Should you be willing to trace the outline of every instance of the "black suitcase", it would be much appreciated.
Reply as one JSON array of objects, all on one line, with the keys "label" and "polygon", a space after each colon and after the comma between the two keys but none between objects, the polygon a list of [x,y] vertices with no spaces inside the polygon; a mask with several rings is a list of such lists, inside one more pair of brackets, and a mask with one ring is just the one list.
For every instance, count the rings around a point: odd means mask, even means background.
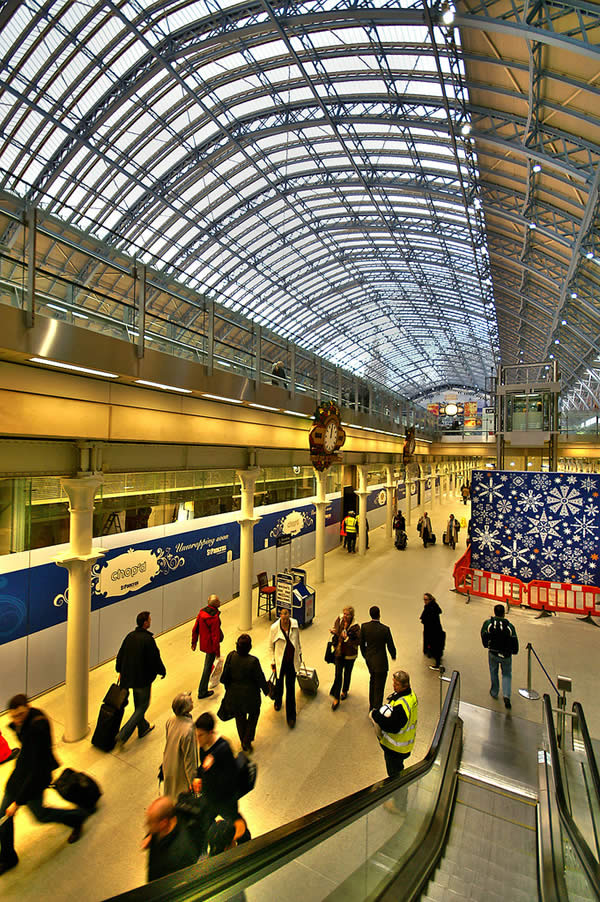
[{"label": "black suitcase", "polygon": [[429,539],[427,543],[434,544],[436,543],[436,536],[435,534],[431,534]]},{"label": "black suitcase", "polygon": [[52,784],[54,789],[67,801],[78,806],[91,811],[95,809],[96,804],[102,793],[100,788],[94,779],[84,773],[66,767],[56,781]]},{"label": "black suitcase", "polygon": [[95,730],[91,740],[93,745],[104,751],[109,752],[114,748],[128,698],[128,690],[122,688],[116,684],[112,684],[107,693],[101,706]]},{"label": "black suitcase", "polygon": [[396,540],[396,548],[399,550],[405,550],[407,543],[407,535],[405,532],[401,532],[398,536]]}]

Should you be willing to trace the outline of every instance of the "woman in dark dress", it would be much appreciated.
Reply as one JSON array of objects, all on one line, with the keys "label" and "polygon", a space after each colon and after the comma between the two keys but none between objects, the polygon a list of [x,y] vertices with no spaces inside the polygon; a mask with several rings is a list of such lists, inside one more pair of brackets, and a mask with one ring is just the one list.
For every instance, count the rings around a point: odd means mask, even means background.
[{"label": "woman in dark dress", "polygon": [[268,693],[267,683],[258,658],[250,654],[252,644],[251,637],[247,634],[241,634],[237,639],[236,650],[229,653],[224,664],[221,680],[226,689],[222,707],[235,717],[239,737],[244,751],[251,751],[260,712],[261,702],[260,692]]},{"label": "woman in dark dress", "polygon": [[439,670],[444,649],[446,635],[442,628],[440,617],[442,610],[431,593],[425,593],[423,597],[424,603],[424,607],[419,619],[423,624],[423,653],[429,657],[435,659],[435,665],[429,665],[431,670]]}]

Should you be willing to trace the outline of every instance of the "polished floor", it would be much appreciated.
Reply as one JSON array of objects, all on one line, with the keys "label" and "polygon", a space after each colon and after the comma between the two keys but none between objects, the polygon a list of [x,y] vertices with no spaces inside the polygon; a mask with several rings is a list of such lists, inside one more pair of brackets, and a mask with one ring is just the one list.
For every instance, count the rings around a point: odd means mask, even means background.
[{"label": "polished floor", "polygon": [[[473,712],[474,736],[468,737],[469,718],[465,718],[465,743],[470,765],[477,766],[477,748],[487,742],[487,755],[494,757],[494,735],[515,749],[510,776],[517,781],[522,759],[522,782],[528,784],[535,760],[535,732],[522,720],[541,721],[541,703],[523,700],[516,690],[526,684],[526,644],[531,641],[553,680],[559,673],[573,678],[573,699],[583,702],[592,736],[600,737],[600,705],[597,700],[594,667],[600,636],[600,631],[567,615],[537,620],[534,611],[511,611],[522,648],[513,665],[513,707],[510,713],[490,697],[487,657],[479,638],[480,623],[490,614],[492,603],[478,599],[466,600],[452,591],[452,565],[464,548],[465,529],[455,553],[440,543],[448,513],[469,516],[459,499],[429,506],[439,545],[424,549],[416,534],[414,511],[407,551],[397,552],[381,527],[371,533],[371,546],[365,558],[336,549],[326,556],[326,584],[317,587],[316,622],[300,634],[306,663],[317,668],[321,685],[316,699],[298,695],[298,721],[295,731],[288,730],[283,712],[275,713],[271,703],[264,703],[255,744],[258,778],[256,788],[240,805],[255,836],[386,776],[382,755],[367,716],[368,674],[362,659],[355,666],[349,698],[333,713],[328,695],[333,669],[322,661],[329,628],[343,605],[354,604],[358,620],[366,621],[370,604],[380,604],[383,621],[391,626],[398,651],[396,666],[408,670],[420,702],[417,741],[413,761],[424,756],[438,718],[440,698],[438,673],[431,671],[422,655],[420,614],[423,592],[433,592],[443,610],[442,622],[447,633],[445,667],[461,673],[461,699],[470,705],[493,710],[499,716],[485,720]],[[35,701],[53,720],[57,756],[63,765],[90,772],[105,791],[96,814],[87,822],[82,839],[72,847],[66,844],[67,827],[37,824],[26,809],[16,813],[16,835],[20,866],[0,878],[0,894],[3,900],[46,899],[55,894],[62,900],[96,902],[145,882],[145,855],[138,849],[144,832],[144,810],[157,793],[157,775],[171,699],[181,690],[196,690],[203,657],[190,651],[190,623],[158,638],[168,677],[155,683],[149,716],[158,728],[142,741],[133,737],[123,751],[105,754],[92,747],[88,738],[72,745],[61,742],[64,692],[60,687]],[[99,704],[114,675],[113,661],[90,673],[90,720],[95,720]],[[224,652],[233,648],[237,634],[237,599],[223,605]],[[264,614],[253,626],[254,649],[268,674],[266,651],[269,622]],[[537,663],[533,666],[533,684],[541,693],[551,689]],[[206,702],[197,702],[195,712],[217,709],[222,692]],[[221,733],[239,747],[233,723],[222,724]],[[0,765],[0,789],[4,786],[13,765]],[[62,804],[53,791],[47,791],[47,803]],[[0,728],[7,735],[7,717],[1,717]],[[310,563],[307,567],[309,584],[314,569]],[[494,723],[494,733],[487,730],[485,723]]]}]

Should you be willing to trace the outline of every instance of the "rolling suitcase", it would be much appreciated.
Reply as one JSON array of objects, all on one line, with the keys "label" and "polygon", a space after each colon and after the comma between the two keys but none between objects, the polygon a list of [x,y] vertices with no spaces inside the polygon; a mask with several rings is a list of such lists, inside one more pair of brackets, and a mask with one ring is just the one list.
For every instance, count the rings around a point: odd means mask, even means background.
[{"label": "rolling suitcase", "polygon": [[108,752],[114,748],[116,741],[116,737],[120,728],[128,697],[128,691],[113,683],[108,691],[101,706],[95,730],[91,740],[93,745],[102,750]]},{"label": "rolling suitcase", "polygon": [[88,810],[94,810],[102,792],[94,779],[83,772],[78,772],[70,768],[65,768],[57,779],[52,785],[62,798],[71,803]]},{"label": "rolling suitcase", "polygon": [[407,536],[406,532],[401,532],[398,536],[396,542],[396,548],[399,550],[405,550],[407,543]]},{"label": "rolling suitcase", "polygon": [[307,694],[313,696],[317,694],[319,683],[318,675],[315,669],[308,668],[302,663],[297,673],[298,682],[302,691]]}]

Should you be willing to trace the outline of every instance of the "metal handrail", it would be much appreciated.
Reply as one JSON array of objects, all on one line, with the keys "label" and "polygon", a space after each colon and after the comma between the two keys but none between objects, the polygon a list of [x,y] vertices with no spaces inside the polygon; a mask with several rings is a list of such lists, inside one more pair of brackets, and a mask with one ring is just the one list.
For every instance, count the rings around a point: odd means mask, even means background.
[{"label": "metal handrail", "polygon": [[192,892],[197,902],[215,897],[242,882],[246,885],[303,854],[320,841],[329,837],[379,805],[400,788],[421,779],[433,768],[449,718],[451,707],[458,691],[460,675],[454,670],[443,708],[430,746],[424,758],[395,777],[389,777],[353,794],[269,832],[251,841],[210,859],[206,859],[186,869],[112,898],[108,902],[172,902],[189,897]]},{"label": "metal handrail", "polygon": [[553,786],[560,822],[570,841],[584,871],[598,899],[600,899],[600,867],[583,836],[574,821],[568,809],[559,758],[559,752],[554,723],[551,700],[546,692],[543,697],[543,706],[546,731],[546,735],[551,763]]},{"label": "metal handrail", "polygon": [[[600,773],[599,773],[594,750],[583,708],[579,702],[574,702],[572,706],[572,711],[574,716],[572,722],[572,747],[575,748],[575,733],[576,729],[580,733],[593,788],[596,803],[600,810]],[[600,854],[599,838],[596,829],[596,822],[593,816],[591,817],[598,854]]]}]

